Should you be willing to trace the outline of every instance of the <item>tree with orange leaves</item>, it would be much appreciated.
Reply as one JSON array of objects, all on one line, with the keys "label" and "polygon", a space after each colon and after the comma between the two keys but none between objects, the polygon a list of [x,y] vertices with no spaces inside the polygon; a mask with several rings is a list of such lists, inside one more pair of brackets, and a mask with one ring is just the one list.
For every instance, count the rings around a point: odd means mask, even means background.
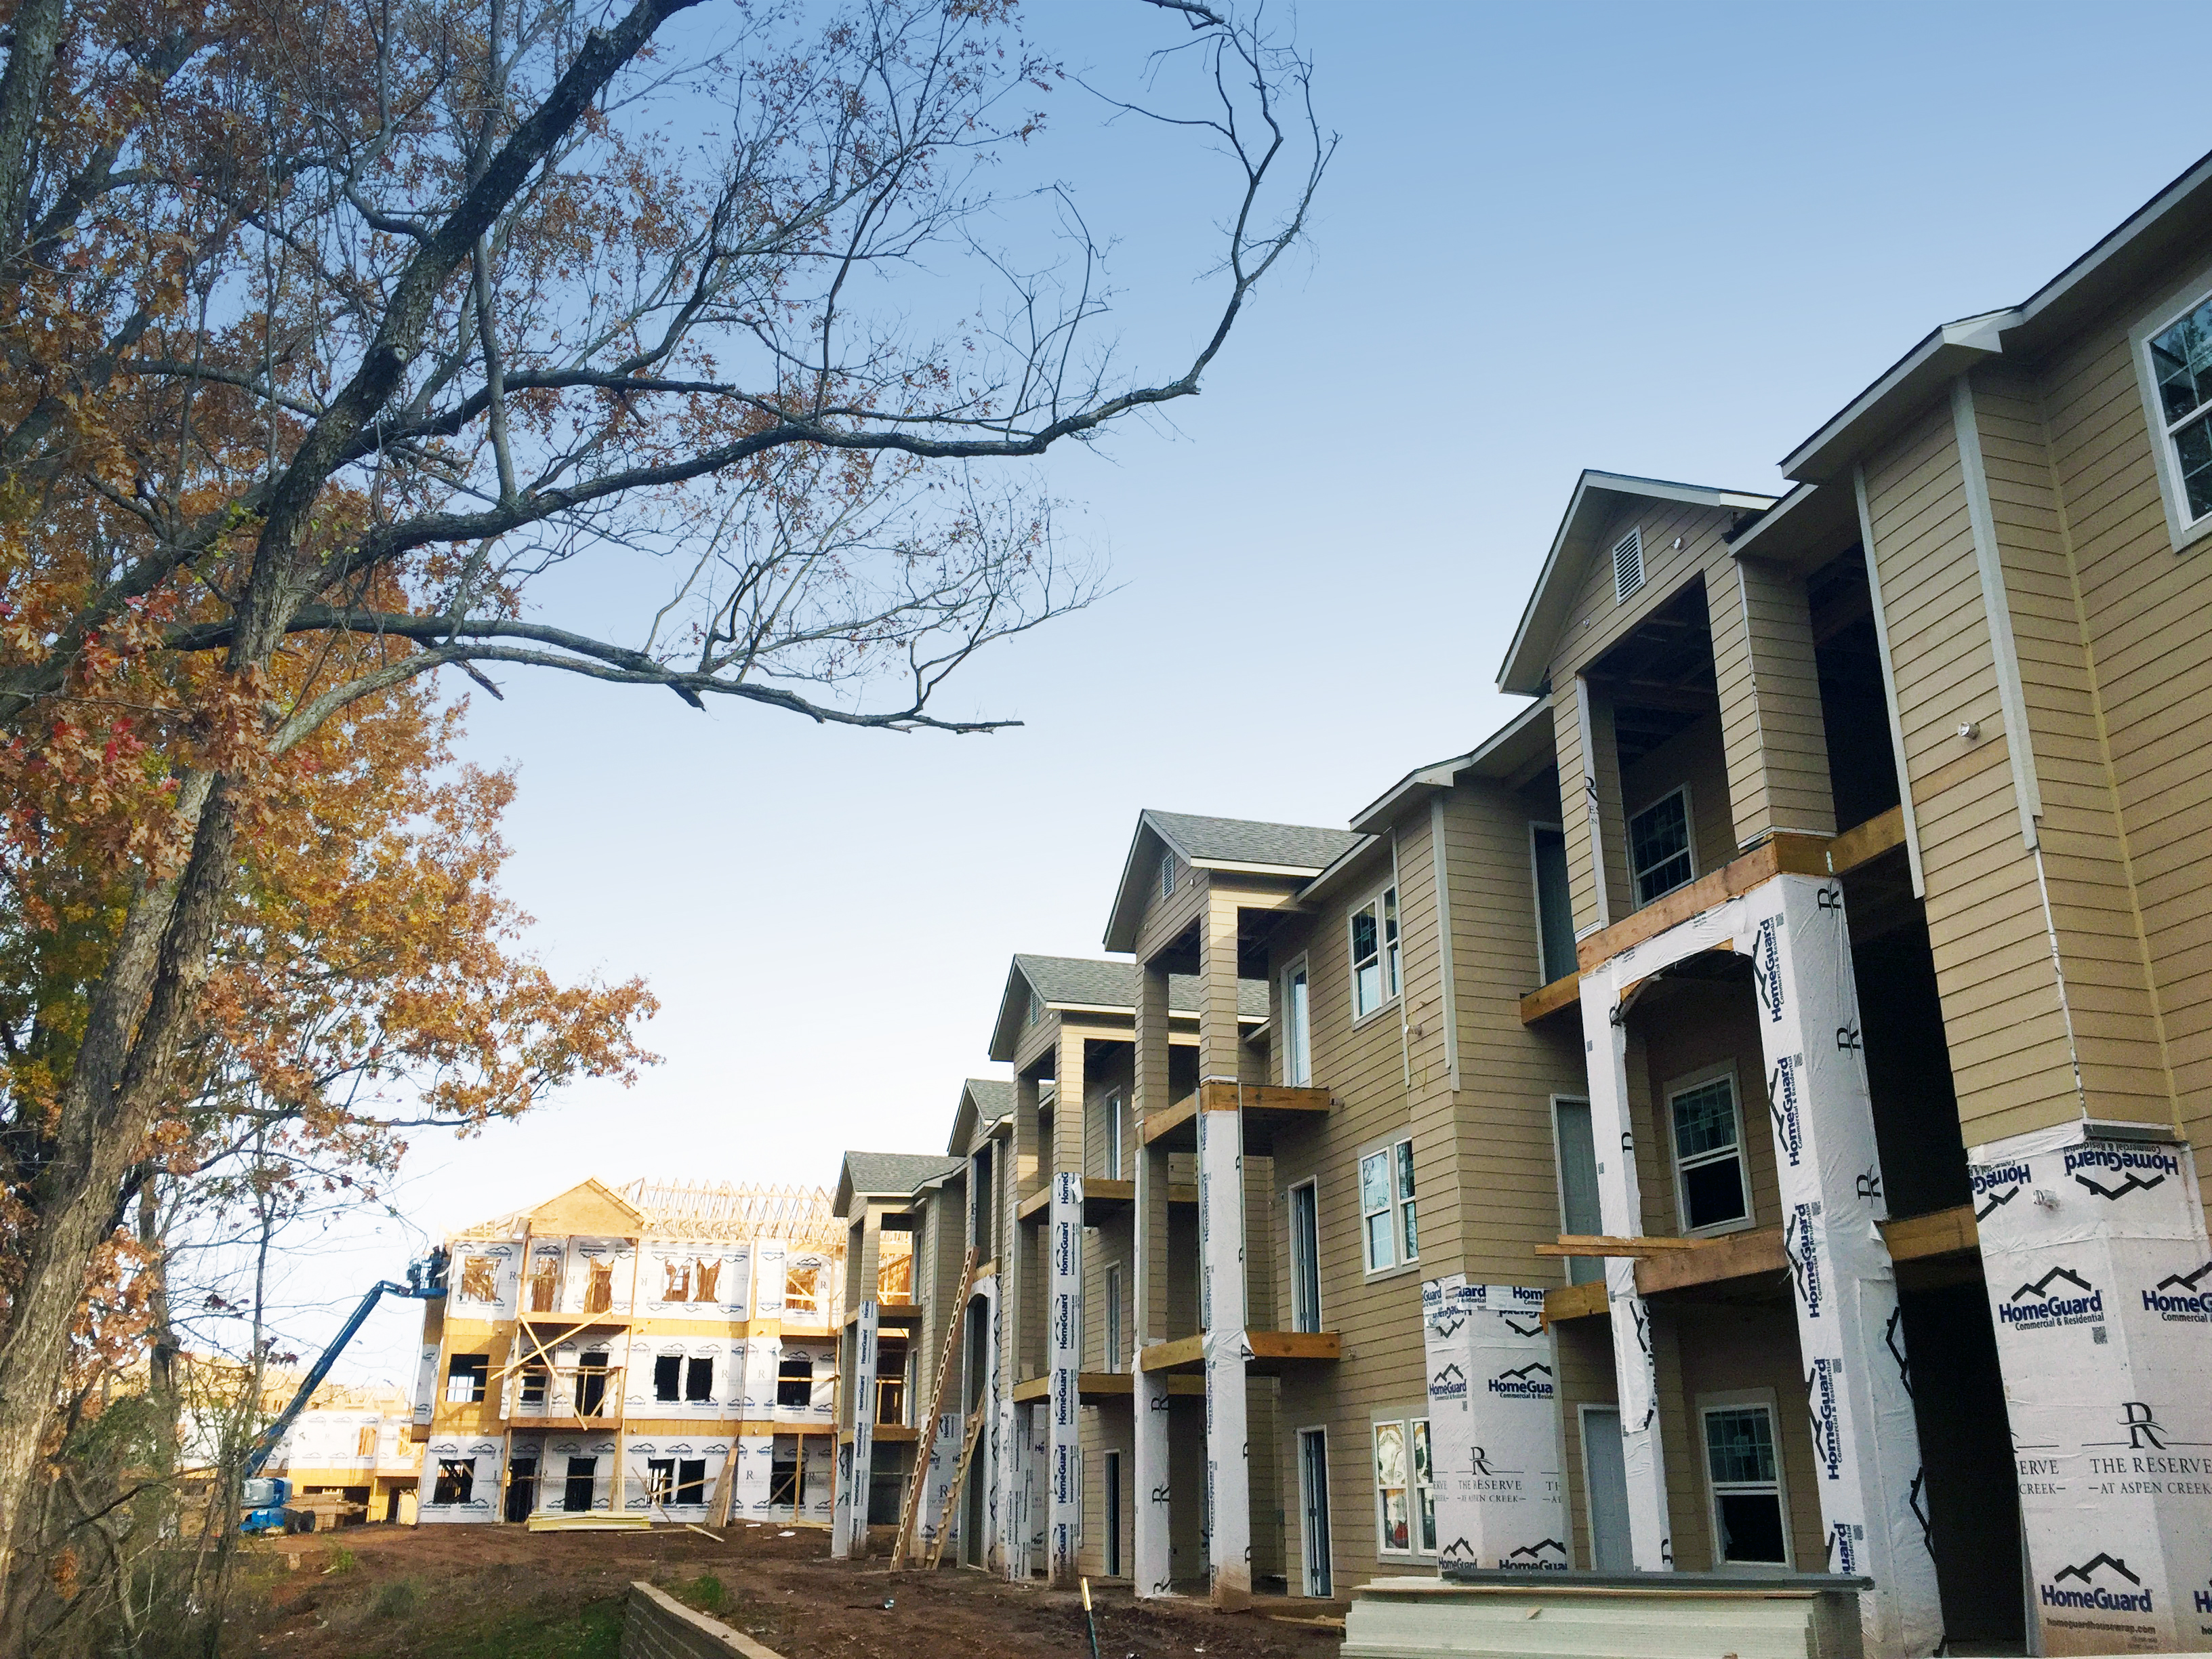
[{"label": "tree with orange leaves", "polygon": [[[1006,0],[15,0],[0,94],[0,876],[18,925],[78,945],[79,1027],[7,1109],[40,1137],[36,1167],[11,1181],[21,1249],[0,1341],[0,1550],[14,1548],[42,1431],[63,1390],[70,1322],[159,1124],[191,1094],[206,1007],[251,1013],[250,981],[218,981],[246,872],[296,835],[311,742],[345,712],[448,665],[490,688],[489,665],[530,665],[881,730],[991,730],[932,712],[936,692],[976,651],[1088,601],[1093,588],[1057,554],[1049,507],[1014,473],[984,474],[1195,393],[1261,281],[1299,238],[1332,143],[1312,119],[1306,62],[1247,21],[1195,0],[1130,0],[1170,32],[1143,64],[1160,118],[1216,157],[1226,210],[1195,349],[1164,377],[1127,373],[1107,339],[1105,257],[1064,188],[1006,179],[1066,80]],[[575,559],[665,562],[657,599],[595,633],[532,615],[536,579]],[[311,1054],[283,1074],[289,1090],[318,1075]],[[963,294],[936,321],[927,299]]]}]

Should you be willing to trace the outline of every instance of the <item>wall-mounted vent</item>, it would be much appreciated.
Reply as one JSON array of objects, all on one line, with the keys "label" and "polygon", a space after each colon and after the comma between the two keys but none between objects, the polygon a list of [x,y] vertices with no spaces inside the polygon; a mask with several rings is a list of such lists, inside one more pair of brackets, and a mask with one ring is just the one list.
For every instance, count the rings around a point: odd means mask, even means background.
[{"label": "wall-mounted vent", "polygon": [[1625,603],[1644,583],[1643,551],[1640,526],[1620,540],[1612,552],[1617,604]]}]

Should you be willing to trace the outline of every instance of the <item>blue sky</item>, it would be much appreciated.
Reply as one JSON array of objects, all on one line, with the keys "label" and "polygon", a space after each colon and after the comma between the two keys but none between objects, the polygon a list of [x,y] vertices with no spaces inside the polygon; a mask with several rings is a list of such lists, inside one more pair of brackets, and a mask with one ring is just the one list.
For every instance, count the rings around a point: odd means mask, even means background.
[{"label": "blue sky", "polygon": [[[1589,466],[1760,490],[1778,486],[1774,461],[1937,322],[2021,300],[2212,145],[2196,99],[2164,94],[2159,65],[2202,32],[2201,6],[1376,4],[1338,0],[1299,9],[1323,120],[1342,137],[1311,231],[1214,365],[1201,397],[1048,468],[1120,587],[1105,603],[978,662],[946,706],[1027,722],[988,739],[823,732],[780,714],[510,674],[504,703],[475,701],[470,752],[520,769],[508,890],[537,920],[532,946],[562,974],[647,975],[665,1005],[647,1040],[666,1060],[630,1091],[592,1085],[474,1141],[418,1147],[396,1197],[413,1226],[359,1213],[293,1255],[291,1333],[315,1339],[368,1280],[396,1271],[422,1236],[532,1201],[592,1174],[832,1184],[842,1149],[940,1150],[962,1077],[993,1074],[983,1050],[1012,951],[1096,954],[1127,838],[1142,806],[1337,825],[1409,768],[1465,749],[1512,713],[1492,679],[1577,471]],[[1210,319],[1206,228],[1227,198],[1218,168],[1064,90],[1030,166],[1075,185],[1093,228],[1119,234],[1120,325],[1139,361],[1170,363]],[[1134,0],[1053,0],[1030,11],[1030,33],[1071,63],[1120,76],[1165,33]],[[412,1305],[380,1311],[339,1375],[403,1380],[419,1319]],[[583,583],[548,603],[636,615],[657,597]]]}]

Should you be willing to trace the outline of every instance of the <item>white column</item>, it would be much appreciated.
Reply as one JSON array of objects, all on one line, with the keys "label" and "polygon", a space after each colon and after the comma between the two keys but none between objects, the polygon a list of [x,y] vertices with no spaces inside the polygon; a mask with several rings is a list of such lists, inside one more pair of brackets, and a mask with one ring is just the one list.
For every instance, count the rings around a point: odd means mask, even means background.
[{"label": "white column", "polygon": [[[1235,1087],[1220,1088],[1218,1097],[1203,1085],[1197,1127],[1201,1317],[1206,1403],[1206,1529],[1213,1602],[1226,1608],[1248,1607],[1250,1598],[1250,1528],[1246,1381],[1244,1234],[1241,1112]],[[1212,1101],[1221,1097],[1231,1103],[1224,1109],[1212,1109]]]},{"label": "white column", "polygon": [[1925,1518],[1920,1454],[1893,1264],[1878,1224],[1887,1218],[1841,883],[1783,874],[1743,897],[1735,945],[1753,964],[1783,1212],[1830,1571],[1872,1577],[1875,1587],[1860,1598],[1863,1644],[1869,1659],[1912,1659],[1932,1653],[1944,1637],[1939,1591]]},{"label": "white column", "polygon": [[1048,1422],[1048,1569],[1049,1583],[1054,1588],[1072,1588],[1076,1581],[1081,1522],[1079,1388],[1084,1183],[1081,1174],[1064,1170],[1054,1174],[1049,1210]]},{"label": "white column", "polygon": [[[1606,1261],[1606,1281],[1616,1371],[1632,1558],[1639,1571],[1672,1571],[1674,1559],[1649,1311],[1636,1286],[1633,1259],[1614,1257]],[[1644,1232],[1629,1103],[1626,1029],[1615,1020],[1620,1002],[1617,959],[1582,976],[1581,999],[1602,1226],[1608,1236],[1638,1238]]]},{"label": "white column", "polygon": [[1136,1338],[1132,1352],[1132,1466],[1135,1501],[1133,1515],[1133,1586],[1138,1598],[1164,1597],[1172,1593],[1170,1485],[1170,1397],[1166,1374],[1144,1370],[1144,1352],[1153,1343],[1156,1323],[1150,1265],[1153,1249],[1164,1247],[1164,1240],[1154,1241],[1151,1226],[1152,1182],[1165,1180],[1164,1156],[1139,1142],[1136,1149],[1133,1273],[1134,1301],[1133,1327]]},{"label": "white column", "polygon": [[854,1334],[852,1440],[841,1451],[839,1484],[832,1540],[832,1556],[841,1559],[866,1557],[877,1380],[878,1304],[872,1298],[861,1302]]},{"label": "white column", "polygon": [[1422,1295],[1438,1560],[1492,1569],[1564,1571],[1569,1565],[1554,1340],[1542,1319],[1545,1293],[1541,1288],[1466,1283],[1462,1274],[1425,1282]]},{"label": "white column", "polygon": [[731,1510],[732,1519],[766,1520],[769,1512],[775,1438],[770,1434],[746,1434],[733,1437],[729,1477],[734,1486]]},{"label": "white column", "polygon": [[1970,1148],[1971,1179],[2015,1458],[2040,1650],[2052,1655],[2212,1651],[2212,1255],[2191,1149],[2156,1127],[2075,1122]]}]

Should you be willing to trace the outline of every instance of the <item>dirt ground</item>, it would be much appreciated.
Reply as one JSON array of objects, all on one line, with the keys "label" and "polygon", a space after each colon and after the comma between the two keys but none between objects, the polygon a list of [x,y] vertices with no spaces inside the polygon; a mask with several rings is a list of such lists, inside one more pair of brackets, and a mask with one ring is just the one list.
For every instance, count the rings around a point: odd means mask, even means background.
[{"label": "dirt ground", "polygon": [[[791,1659],[906,1659],[986,1654],[992,1659],[1091,1659],[1079,1597],[961,1571],[891,1572],[881,1561],[854,1565],[830,1561],[824,1531],[738,1525],[717,1538],[679,1528],[632,1532],[532,1534],[518,1527],[372,1527],[260,1541],[252,1548],[227,1651],[307,1659],[375,1659],[403,1655],[434,1659],[611,1659],[622,1601],[632,1580],[653,1582],[695,1605],[719,1601],[716,1615]],[[1207,1659],[1336,1659],[1340,1631],[1255,1612],[1222,1616],[1197,1602],[1134,1602],[1125,1588],[1093,1585],[1100,1659],[1162,1659],[1195,1653]],[[1329,1609],[1302,1602],[1279,1610],[1302,1619]]]}]

